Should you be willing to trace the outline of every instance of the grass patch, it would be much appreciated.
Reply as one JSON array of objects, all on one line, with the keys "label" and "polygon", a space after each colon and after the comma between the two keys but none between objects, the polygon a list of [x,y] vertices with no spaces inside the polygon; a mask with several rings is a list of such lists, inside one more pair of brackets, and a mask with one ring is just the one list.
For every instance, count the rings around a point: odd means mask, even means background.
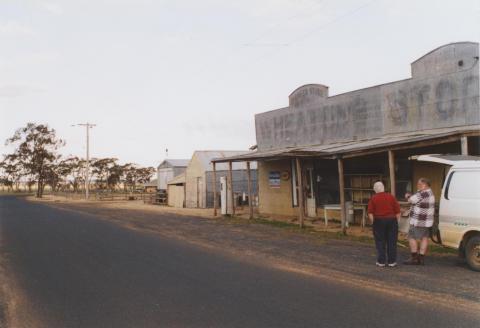
[{"label": "grass patch", "polygon": [[[363,235],[360,236],[356,235],[349,235],[347,230],[347,235],[345,235],[340,231],[316,231],[313,227],[307,226],[302,229],[297,223],[294,223],[276,220],[271,220],[260,216],[250,220],[234,216],[232,217],[225,217],[219,220],[223,223],[243,225],[265,225],[291,232],[291,233],[306,234],[313,236],[321,240],[341,240],[364,243],[372,245],[374,244],[374,240],[373,236]],[[430,241],[428,248],[429,253],[444,254],[455,254],[459,251],[436,244]],[[398,244],[403,245],[406,250],[409,246],[407,240],[399,240]]]},{"label": "grass patch", "polygon": [[4,195],[19,196],[29,195],[33,195],[35,194],[34,192],[22,191],[1,191],[0,189],[0,195]]},{"label": "grass patch", "polygon": [[[295,230],[301,233],[304,229],[300,229],[298,225],[293,223],[283,221],[271,220],[259,217],[254,218],[250,220],[234,216],[225,216],[218,221],[222,223],[233,224],[249,225],[256,224],[266,225],[278,228],[286,229],[291,230]],[[313,229],[309,227],[305,229],[313,230]]]},{"label": "grass patch", "polygon": [[301,229],[298,224],[296,224],[289,222],[282,221],[270,220],[262,218],[255,218],[251,220],[248,220],[252,223],[257,224],[267,225],[280,228],[287,228],[297,230],[300,232],[304,230],[313,230],[312,228],[308,227]]}]

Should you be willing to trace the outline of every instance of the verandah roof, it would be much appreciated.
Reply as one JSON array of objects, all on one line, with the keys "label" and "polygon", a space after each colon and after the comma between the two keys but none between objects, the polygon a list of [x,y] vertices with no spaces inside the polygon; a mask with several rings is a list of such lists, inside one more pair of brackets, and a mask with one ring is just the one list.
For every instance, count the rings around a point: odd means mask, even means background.
[{"label": "verandah roof", "polygon": [[359,156],[365,154],[405,148],[413,148],[424,142],[440,143],[451,142],[463,135],[480,136],[480,125],[465,126],[435,129],[396,134],[391,134],[381,137],[372,139],[348,141],[321,145],[317,145],[285,148],[275,150],[259,151],[255,151],[235,156],[212,159],[212,162],[218,163],[227,162],[274,160],[285,158],[304,157],[315,157],[330,158]]}]

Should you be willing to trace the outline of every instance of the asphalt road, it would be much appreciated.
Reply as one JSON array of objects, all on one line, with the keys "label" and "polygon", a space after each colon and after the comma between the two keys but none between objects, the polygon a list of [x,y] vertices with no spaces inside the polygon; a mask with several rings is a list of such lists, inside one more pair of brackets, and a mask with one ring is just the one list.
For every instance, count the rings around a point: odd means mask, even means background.
[{"label": "asphalt road", "polygon": [[16,327],[262,327],[475,327],[479,325],[478,316],[443,309],[440,305],[403,299],[372,291],[268,267],[266,264],[240,260],[220,251],[208,250],[176,239],[123,228],[112,223],[96,219],[93,215],[58,209],[12,197],[0,196],[0,225],[1,241],[0,256],[14,287],[17,299],[14,309]]}]

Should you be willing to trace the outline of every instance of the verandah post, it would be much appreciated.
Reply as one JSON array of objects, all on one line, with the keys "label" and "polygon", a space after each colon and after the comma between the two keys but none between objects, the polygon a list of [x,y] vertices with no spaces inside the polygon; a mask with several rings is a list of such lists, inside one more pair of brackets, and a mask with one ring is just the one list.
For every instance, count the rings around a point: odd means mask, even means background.
[{"label": "verandah post", "polygon": [[213,162],[213,200],[214,216],[217,216],[217,193],[216,174],[216,162]]},{"label": "verandah post", "polygon": [[249,215],[249,219],[253,219],[253,205],[252,188],[251,175],[250,162],[248,161],[246,162],[247,170],[247,181],[248,195]]},{"label": "verandah post", "polygon": [[231,215],[234,216],[235,214],[235,204],[233,186],[233,180],[232,165],[232,161],[229,161],[229,174],[227,186],[229,187],[230,191],[232,211]]},{"label": "verandah post", "polygon": [[304,193],[303,183],[303,179],[301,162],[299,158],[297,156],[296,161],[296,165],[298,184],[298,194],[299,214],[299,222],[300,228],[304,228],[304,214],[305,216],[304,209],[304,198],[303,191]]},{"label": "verandah post", "polygon": [[390,191],[393,196],[396,196],[396,184],[395,179],[396,181],[395,172],[395,156],[393,151],[389,149],[388,153],[389,167],[390,187]]},{"label": "verandah post", "polygon": [[462,136],[461,139],[461,154],[464,155],[468,155],[468,137],[466,136]]},{"label": "verandah post", "polygon": [[345,191],[344,170],[344,165],[343,160],[342,158],[338,158],[338,164],[339,186],[340,199],[341,219],[341,224],[342,231],[346,236],[346,218],[345,197]]}]

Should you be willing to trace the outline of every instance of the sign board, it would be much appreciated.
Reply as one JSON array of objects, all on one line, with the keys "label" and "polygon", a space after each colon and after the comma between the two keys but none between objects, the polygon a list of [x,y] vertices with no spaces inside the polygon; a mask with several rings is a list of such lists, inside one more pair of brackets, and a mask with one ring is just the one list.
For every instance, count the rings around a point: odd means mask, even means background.
[{"label": "sign board", "polygon": [[270,171],[269,174],[269,184],[270,188],[280,188],[281,174],[279,171]]}]

